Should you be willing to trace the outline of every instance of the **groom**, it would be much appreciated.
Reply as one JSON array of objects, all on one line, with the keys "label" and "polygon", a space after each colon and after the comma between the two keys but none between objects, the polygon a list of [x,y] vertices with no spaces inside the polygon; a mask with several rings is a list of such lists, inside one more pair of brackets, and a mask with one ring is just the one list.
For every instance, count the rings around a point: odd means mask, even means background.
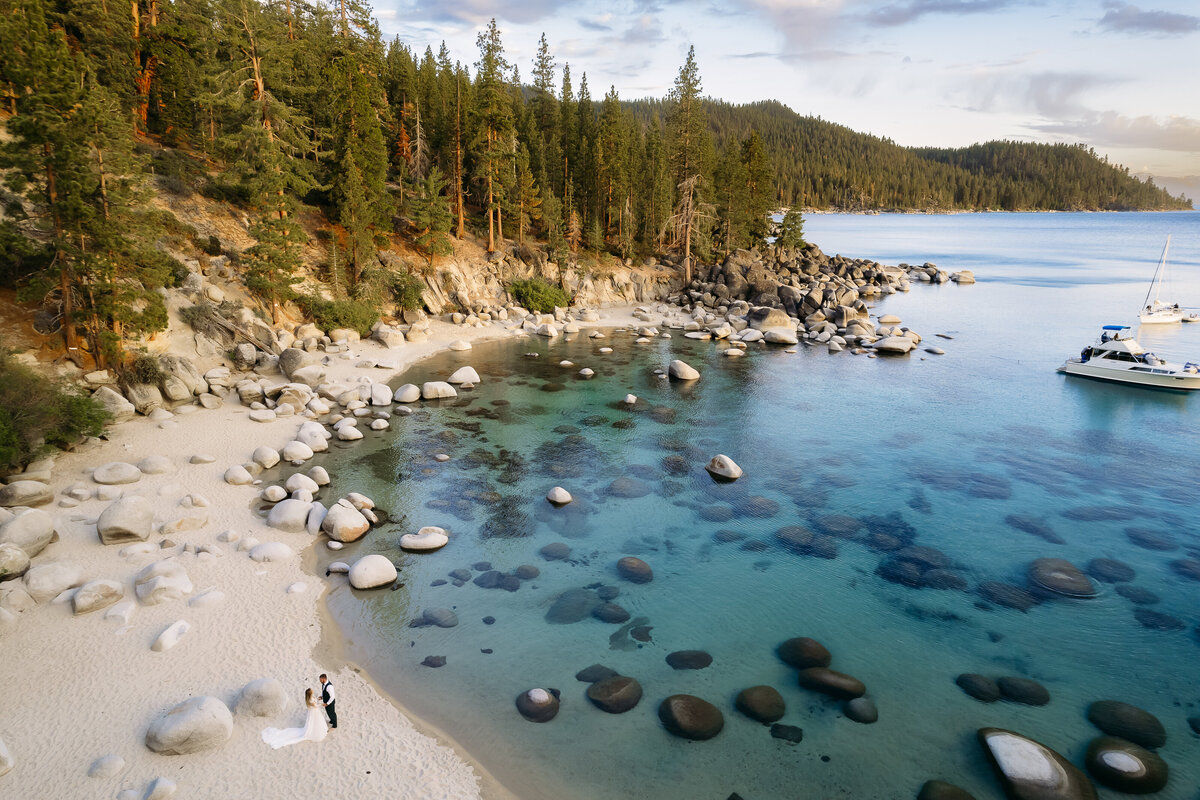
[{"label": "groom", "polygon": [[319,679],[322,686],[321,698],[328,718],[330,729],[337,729],[337,718],[335,708],[335,702],[336,698],[333,685],[328,679],[327,674],[320,674]]}]

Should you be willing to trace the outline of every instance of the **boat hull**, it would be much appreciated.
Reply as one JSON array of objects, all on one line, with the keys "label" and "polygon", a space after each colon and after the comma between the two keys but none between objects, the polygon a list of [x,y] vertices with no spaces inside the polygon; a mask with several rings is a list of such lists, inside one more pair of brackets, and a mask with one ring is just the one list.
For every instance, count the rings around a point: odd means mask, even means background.
[{"label": "boat hull", "polygon": [[1182,373],[1154,373],[1101,366],[1072,359],[1059,367],[1058,371],[1066,374],[1123,384],[1180,391],[1191,391],[1200,390],[1200,374]]},{"label": "boat hull", "polygon": [[1159,312],[1146,313],[1139,315],[1140,324],[1172,324],[1182,322],[1184,318],[1183,311],[1163,311]]}]

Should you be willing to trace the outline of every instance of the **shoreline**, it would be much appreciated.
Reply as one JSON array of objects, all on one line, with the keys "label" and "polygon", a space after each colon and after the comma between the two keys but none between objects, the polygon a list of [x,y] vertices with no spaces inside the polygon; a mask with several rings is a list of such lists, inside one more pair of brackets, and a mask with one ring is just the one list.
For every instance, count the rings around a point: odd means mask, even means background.
[{"label": "shoreline", "polygon": [[[314,796],[372,797],[385,790],[406,798],[469,798],[508,800],[514,796],[463,747],[385,692],[362,668],[345,658],[345,644],[324,600],[335,584],[313,573],[324,537],[270,529],[254,511],[260,487],[228,485],[222,478],[227,467],[246,462],[256,445],[279,448],[293,437],[302,417],[257,424],[232,391],[220,409],[181,411],[159,422],[143,416],[109,428],[104,439],[55,456],[52,504],[39,507],[54,518],[59,539],[34,559],[34,564],[67,563],[83,580],[117,580],[133,610],[129,621],[104,617],[119,605],[73,617],[69,595],[0,619],[0,680],[22,690],[0,698],[0,736],[15,764],[0,782],[14,796],[141,798],[152,781],[164,776],[178,783],[178,797]],[[284,712],[267,718],[233,713],[233,736],[218,748],[183,756],[159,756],[144,745],[146,727],[167,710],[192,697],[215,696],[234,710],[242,686],[263,677],[280,680],[290,701]],[[152,500],[158,523],[184,519],[168,537],[174,546],[159,548],[160,535],[152,534],[144,546],[102,545],[94,524],[109,502],[95,498],[91,469],[112,461],[135,463],[148,456],[165,456],[171,469],[111,488]],[[471,329],[433,320],[427,340],[390,350],[368,339],[329,359],[327,380],[391,382],[420,361],[447,351],[454,340],[480,342],[525,335],[516,324]],[[260,738],[262,728],[297,726],[304,686],[315,686],[319,672],[327,670],[338,687],[343,726],[316,747],[305,744],[272,752]],[[183,599],[145,607],[133,600],[133,575],[160,558],[183,564],[194,587]],[[281,561],[253,562],[239,546],[251,538],[286,544],[294,555]],[[601,320],[581,324],[586,329],[637,325],[631,304],[601,309]],[[149,647],[166,627],[182,619],[191,627],[174,649],[156,653]],[[123,760],[123,767],[111,776],[87,777],[95,760],[112,755]],[[215,608],[194,607],[187,602],[213,587],[226,596]],[[386,362],[387,370],[360,368],[363,358]],[[86,500],[67,499],[71,489],[88,489]],[[211,463],[189,463],[197,453],[214,457]],[[20,578],[0,586],[21,586]]]}]

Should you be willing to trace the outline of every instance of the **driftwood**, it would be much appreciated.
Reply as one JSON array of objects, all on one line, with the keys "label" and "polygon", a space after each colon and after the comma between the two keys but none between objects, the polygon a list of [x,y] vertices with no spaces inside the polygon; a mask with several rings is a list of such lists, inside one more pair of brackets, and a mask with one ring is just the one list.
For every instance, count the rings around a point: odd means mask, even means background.
[{"label": "driftwood", "polygon": [[194,329],[204,333],[209,333],[199,329],[205,324],[215,326],[228,335],[234,343],[240,338],[267,353],[271,353],[273,348],[243,328],[220,315],[215,306],[207,303],[202,303],[192,307],[196,316],[190,323]]}]

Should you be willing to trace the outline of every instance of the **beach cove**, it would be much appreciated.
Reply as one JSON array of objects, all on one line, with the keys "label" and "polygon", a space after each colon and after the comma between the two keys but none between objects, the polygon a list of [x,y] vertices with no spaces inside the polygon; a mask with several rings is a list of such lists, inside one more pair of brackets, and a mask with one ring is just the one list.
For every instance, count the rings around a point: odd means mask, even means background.
[{"label": "beach cove", "polygon": [[[971,732],[986,721],[952,681],[959,672],[1033,675],[1055,696],[1047,708],[1000,705],[991,718],[1078,757],[1091,734],[1082,708],[1108,694],[1148,707],[1169,724],[1165,756],[1175,772],[1164,797],[1186,797],[1196,748],[1183,719],[1196,713],[1195,682],[1180,665],[1195,657],[1195,587],[1169,570],[1197,544],[1187,522],[1195,478],[1195,410],[1182,398],[1062,382],[1052,367],[1091,335],[1095,314],[1116,314],[1135,280],[1098,273],[1081,306],[1027,287],[1078,286],[1049,265],[1012,275],[987,247],[971,262],[926,232],[902,250],[871,251],[871,232],[852,227],[812,233],[828,252],[853,249],[830,241],[848,234],[855,252],[890,263],[906,259],[977,270],[980,287],[917,287],[878,305],[926,335],[945,331],[945,357],[915,353],[896,361],[758,344],[739,360],[722,356],[722,345],[674,338],[635,344],[630,309],[609,312],[568,341],[535,337],[484,345],[489,332],[435,323],[431,340],[388,352],[364,341],[328,368],[334,381],[385,372],[356,366],[366,358],[393,363],[396,384],[444,379],[458,366],[473,365],[483,378],[459,406],[422,408],[384,433],[317,459],[334,477],[329,499],[364,491],[395,521],[336,554],[308,535],[266,530],[255,509],[257,487],[228,485],[223,476],[259,445],[283,448],[298,421],[252,422],[237,404],[157,422],[142,418],[114,429],[111,441],[57,458],[52,486],[59,497],[98,464],[164,455],[174,468],[125,487],[152,498],[164,517],[185,497],[208,512],[204,526],[171,535],[198,594],[215,585],[226,602],[204,610],[176,602],[136,610],[127,627],[98,613],[71,620],[69,605],[39,606],[3,633],[3,681],[26,689],[5,701],[3,736],[18,766],[2,780],[18,791],[74,798],[137,789],[168,773],[183,796],[372,796],[382,789],[401,797],[505,796],[489,771],[518,796],[624,797],[633,785],[684,797],[726,775],[715,796],[750,791],[747,764],[766,758],[758,794],[802,776],[829,796],[910,796],[926,776],[956,779],[981,797],[1000,796]],[[1061,554],[1083,567],[1093,558],[1118,557],[1163,598],[1154,608],[1186,625],[1176,632],[1137,625],[1133,605],[1110,584],[1095,601],[1049,602],[1028,611],[977,608],[977,594],[915,590],[877,577],[883,556],[850,533],[831,560],[778,547],[777,529],[833,516],[886,518],[896,512],[971,581],[1018,581],[1032,558]],[[188,696],[213,695],[233,705],[244,684],[268,675],[295,689],[290,714],[323,669],[339,684],[346,728],[321,745],[271,753],[257,737],[269,720],[234,716],[234,736],[221,750],[164,760],[141,744],[146,725]],[[876,726],[854,725],[831,704],[801,690],[772,649],[784,639],[810,635],[831,647],[835,666],[865,680],[881,711]],[[90,577],[126,580],[159,555],[99,546],[89,524],[106,504],[90,499],[71,509],[51,507],[59,534],[53,559],[77,563]],[[399,533],[445,523],[453,538],[443,552],[406,558],[396,592],[352,594],[327,563],[393,547]],[[593,619],[549,629],[543,617],[559,592],[596,583],[621,586],[616,600],[653,629],[647,642]],[[707,697],[725,712],[726,730],[712,742],[689,744],[668,737],[653,715],[659,699],[676,689]],[[611,717],[589,706],[574,673],[597,661],[644,681],[648,695],[633,713]],[[793,747],[733,711],[732,693],[756,683],[778,684],[805,739]],[[454,588],[447,573],[482,561],[501,571],[532,564],[540,575],[512,594],[466,584]],[[521,720],[512,702],[518,693],[538,685],[559,688],[564,700],[560,718],[539,727]],[[466,748],[455,751],[420,732],[335,653],[342,647],[386,692]],[[995,344],[1018,322],[1055,316],[1029,365]],[[1145,514],[1149,495],[1174,551],[1130,547],[1125,529]],[[299,555],[260,564],[217,537],[225,530],[283,543]],[[1011,505],[1043,509],[1063,548],[1005,524]],[[719,497],[702,464],[719,451],[730,454],[748,473]],[[462,507],[475,489],[462,481],[495,481],[489,490],[520,499],[497,515]],[[622,586],[612,564],[620,554],[639,555],[656,569],[646,586]],[[714,665],[684,674],[664,663],[666,653],[695,647],[712,652]],[[1142,340],[1161,354],[1186,355],[1196,336],[1187,329]],[[690,390],[653,376],[679,357],[702,372]],[[407,628],[427,608],[454,607],[460,626]],[[149,650],[164,628],[183,617],[192,628],[170,652]],[[127,762],[118,777],[86,778],[91,762],[111,752]],[[1096,484],[1118,468],[1137,474],[1135,498]],[[579,736],[622,764],[621,776],[601,775]],[[326,587],[337,632],[322,646],[318,599]],[[580,552],[573,562],[545,562],[537,550],[557,540]],[[613,495],[610,484],[627,473],[649,488],[641,497]],[[541,498],[553,484],[568,487],[577,502],[555,510]],[[497,460],[500,449],[519,455],[527,466],[511,484],[499,480],[517,459]],[[1020,315],[987,316],[998,298],[1023,301]],[[1129,668],[1153,652],[1159,666],[1129,683]],[[415,362],[474,335],[474,348]],[[1112,420],[1148,433],[1149,446],[1112,427]],[[619,408],[630,391],[649,405],[638,413]],[[447,666],[431,670],[418,662],[440,654]],[[963,381],[965,366],[996,367]],[[1089,259],[1071,248],[1057,262]],[[1106,517],[1077,509],[1124,508]]]}]

